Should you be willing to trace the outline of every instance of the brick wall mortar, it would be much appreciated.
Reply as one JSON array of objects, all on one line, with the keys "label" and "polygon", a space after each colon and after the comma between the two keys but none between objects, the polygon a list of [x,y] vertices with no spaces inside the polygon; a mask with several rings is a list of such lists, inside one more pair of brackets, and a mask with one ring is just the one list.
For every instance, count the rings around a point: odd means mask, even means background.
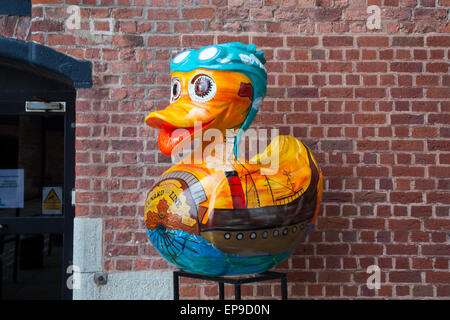
[{"label": "brick wall mortar", "polygon": [[[30,32],[16,33],[19,26],[26,31],[27,19],[19,18],[12,34],[4,26],[1,33],[11,37],[39,42],[78,58],[92,60],[94,67],[94,88],[78,90],[77,109],[77,216],[104,218],[104,269],[111,272],[171,269],[150,245],[144,231],[142,207],[145,195],[156,177],[171,165],[157,148],[157,132],[144,126],[144,117],[153,109],[166,107],[169,94],[169,62],[171,57],[182,49],[226,41],[241,41],[254,44],[268,56],[268,94],[261,111],[254,123],[255,127],[279,127],[281,134],[291,134],[305,141],[313,150],[325,176],[324,200],[318,223],[305,244],[275,270],[288,272],[289,296],[295,299],[364,298],[429,299],[448,299],[450,292],[449,260],[450,254],[450,220],[448,204],[450,79],[448,67],[450,40],[449,1],[379,0],[253,1],[231,0],[190,1],[172,0],[149,1],[143,0],[45,1],[35,0]],[[184,280],[182,287],[184,297],[217,299],[218,291],[208,283]],[[280,297],[280,287],[276,282],[243,287],[243,296],[247,299]],[[92,18],[89,23],[82,19],[82,30],[70,31],[64,26],[68,4],[80,4],[82,16]],[[382,31],[366,31],[366,7],[371,4],[380,5],[382,12]],[[382,271],[382,288],[376,293],[365,286],[367,265],[378,264]],[[86,31],[93,29],[91,34],[97,36],[93,41],[86,40]],[[0,27],[4,25],[5,17],[0,17]]]}]

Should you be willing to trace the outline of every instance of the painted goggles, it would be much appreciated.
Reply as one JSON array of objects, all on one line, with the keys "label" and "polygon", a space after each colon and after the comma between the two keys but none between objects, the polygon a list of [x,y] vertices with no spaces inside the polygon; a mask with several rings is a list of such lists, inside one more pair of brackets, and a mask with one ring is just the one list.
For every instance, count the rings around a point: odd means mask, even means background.
[{"label": "painted goggles", "polygon": [[267,72],[264,66],[265,60],[263,51],[256,51],[255,45],[246,45],[237,42],[207,46],[199,50],[190,49],[182,52],[175,56],[171,63],[171,72],[177,71],[180,72],[189,72],[193,70],[202,68],[207,69],[214,70],[233,71],[242,73],[249,77],[252,82],[254,90],[258,97],[264,97],[266,92]]}]

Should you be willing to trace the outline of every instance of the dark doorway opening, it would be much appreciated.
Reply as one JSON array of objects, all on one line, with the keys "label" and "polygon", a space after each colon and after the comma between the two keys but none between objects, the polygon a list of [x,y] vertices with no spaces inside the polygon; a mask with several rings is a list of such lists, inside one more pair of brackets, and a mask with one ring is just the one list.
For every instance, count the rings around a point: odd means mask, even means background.
[{"label": "dark doorway opening", "polygon": [[[9,222],[4,225],[5,229],[0,236],[0,252],[2,263],[2,280],[1,287],[3,300],[14,299],[58,299],[62,298],[61,281],[63,263],[63,239],[64,233],[8,233],[9,225],[19,223],[21,218],[64,217],[63,198],[55,201],[53,205],[57,207],[60,202],[60,209],[48,214],[43,205],[43,193],[46,187],[60,188],[62,194],[64,183],[64,114],[43,114],[39,116],[21,115],[3,115],[0,119],[0,144],[3,150],[0,161],[0,218],[10,218]],[[13,208],[9,199],[2,199],[2,195],[8,193],[1,189],[7,180],[5,174],[13,174],[19,170],[23,170],[23,207]],[[45,229],[36,228],[35,232],[45,231]]]}]

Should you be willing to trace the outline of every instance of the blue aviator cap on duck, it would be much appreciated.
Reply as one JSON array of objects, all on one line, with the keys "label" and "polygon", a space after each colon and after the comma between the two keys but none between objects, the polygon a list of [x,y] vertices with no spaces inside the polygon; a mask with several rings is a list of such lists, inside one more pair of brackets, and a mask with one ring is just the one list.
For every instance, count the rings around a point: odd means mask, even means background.
[{"label": "blue aviator cap on duck", "polygon": [[171,72],[189,72],[200,68],[212,70],[233,71],[241,73],[247,76],[251,81],[253,88],[253,99],[251,108],[245,120],[241,126],[237,134],[234,147],[235,156],[238,158],[239,154],[238,152],[241,139],[244,132],[250,126],[261,106],[266,93],[267,79],[267,72],[264,66],[266,60],[262,51],[256,51],[256,45],[247,45],[237,42],[207,46],[199,50],[190,49],[182,52],[175,56],[171,63]]}]

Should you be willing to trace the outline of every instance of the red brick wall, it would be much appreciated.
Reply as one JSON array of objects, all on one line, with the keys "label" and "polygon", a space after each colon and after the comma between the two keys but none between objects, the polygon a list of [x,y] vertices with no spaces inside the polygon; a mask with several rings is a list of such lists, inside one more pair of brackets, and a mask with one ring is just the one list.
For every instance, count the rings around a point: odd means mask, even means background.
[{"label": "red brick wall", "polygon": [[[450,102],[449,49],[450,45],[449,0],[185,0],[33,0],[32,39],[77,57],[91,60],[94,65],[94,88],[78,91],[77,114],[77,201],[76,214],[80,217],[102,217],[104,221],[104,268],[109,272],[170,268],[149,244],[143,228],[143,201],[153,179],[171,165],[157,148],[156,132],[144,125],[143,119],[151,110],[166,106],[169,95],[169,62],[171,57],[182,49],[229,41],[253,43],[266,52],[269,77],[267,99],[254,125],[274,126],[307,142],[313,150],[325,176],[324,200],[318,223],[308,240],[277,270],[288,272],[289,298],[450,298],[450,246],[449,185],[450,163],[449,122]],[[280,297],[280,287],[274,281],[263,284],[243,287],[243,298],[263,298]],[[185,297],[217,298],[218,291],[214,285],[197,282],[184,282],[181,293]],[[81,4],[84,34],[79,30],[65,30],[66,8],[69,4]],[[371,31],[366,29],[367,5],[381,6],[382,30]],[[382,287],[377,291],[366,288],[366,268],[374,263],[381,268]]]},{"label": "red brick wall", "polygon": [[19,16],[8,16],[4,15],[0,17],[0,36],[17,39],[25,41],[29,41],[31,37],[30,27],[31,25],[31,17]]}]

